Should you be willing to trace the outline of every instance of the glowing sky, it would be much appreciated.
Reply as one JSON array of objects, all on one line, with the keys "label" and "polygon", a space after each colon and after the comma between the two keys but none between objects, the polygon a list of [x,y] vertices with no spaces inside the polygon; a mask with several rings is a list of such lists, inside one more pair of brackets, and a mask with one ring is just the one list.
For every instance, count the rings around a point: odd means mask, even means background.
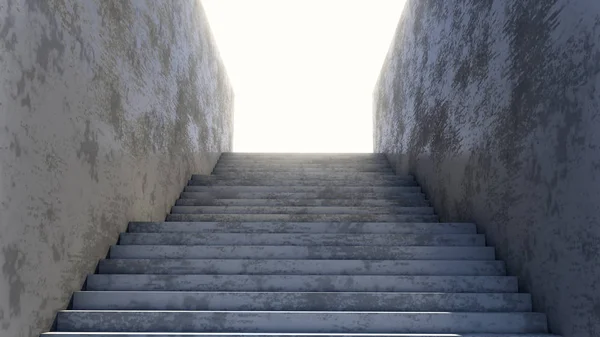
[{"label": "glowing sky", "polygon": [[372,92],[404,5],[404,0],[360,0],[202,0],[203,5],[235,92],[234,151],[241,152],[372,152]]}]

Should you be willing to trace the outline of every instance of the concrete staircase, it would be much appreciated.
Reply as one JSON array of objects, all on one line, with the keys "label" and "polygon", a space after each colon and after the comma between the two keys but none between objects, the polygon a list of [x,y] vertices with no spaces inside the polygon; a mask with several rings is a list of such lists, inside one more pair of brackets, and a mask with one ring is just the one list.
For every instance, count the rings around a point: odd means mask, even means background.
[{"label": "concrete staircase", "polygon": [[121,337],[226,336],[333,336],[420,336],[424,337],[459,336],[513,336],[548,337],[546,315],[532,312],[531,295],[518,292],[517,278],[506,275],[504,263],[495,259],[494,248],[485,246],[485,240],[472,223],[441,223],[412,176],[395,176],[384,156],[375,154],[339,154],[335,155],[223,154],[211,176],[194,175],[164,223],[134,222],[110,250],[109,258],[100,261],[97,273],[89,276],[83,290],[75,293],[69,310],[58,312],[55,331],[42,336]]}]

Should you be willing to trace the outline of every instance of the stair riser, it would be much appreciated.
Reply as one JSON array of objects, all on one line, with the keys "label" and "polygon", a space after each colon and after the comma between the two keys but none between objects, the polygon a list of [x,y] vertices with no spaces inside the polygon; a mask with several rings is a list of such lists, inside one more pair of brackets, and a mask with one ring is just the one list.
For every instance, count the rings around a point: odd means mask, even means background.
[{"label": "stair riser", "polygon": [[449,276],[453,275],[472,276],[505,276],[505,270],[504,263],[500,261],[417,261],[413,260],[395,261],[339,260],[182,260],[173,260],[151,259],[144,260],[122,259],[100,260],[99,267],[99,272],[105,274],[213,274],[236,275],[244,274],[253,275],[277,274],[284,275],[322,275],[326,274],[339,275],[440,275]]},{"label": "stair riser", "polygon": [[287,158],[279,157],[221,157],[217,163],[287,163],[309,163],[328,164],[332,163],[341,164],[380,164],[384,165],[389,164],[386,158],[380,157],[359,157],[361,158],[353,157],[325,157],[285,157]]},{"label": "stair riser", "polygon": [[304,174],[296,172],[282,172],[276,173],[270,172],[266,173],[248,172],[237,172],[229,174],[215,174],[207,175],[193,174],[190,180],[198,180],[203,181],[237,179],[268,180],[272,179],[283,180],[311,180],[313,179],[326,181],[349,180],[353,179],[378,181],[401,182],[415,182],[415,177],[407,175],[405,176],[400,176],[388,173],[386,174],[370,172],[354,173],[314,173]]},{"label": "stair riser", "polygon": [[374,165],[389,166],[389,162],[384,159],[358,159],[351,158],[345,159],[341,158],[337,159],[325,158],[305,158],[291,159],[261,158],[257,159],[245,158],[221,158],[217,164],[222,165],[226,164],[245,165],[255,164],[262,165],[271,165],[275,164],[290,165],[346,165],[350,166],[361,165]]},{"label": "stair riser", "polygon": [[188,181],[188,186],[271,186],[346,186],[369,187],[371,186],[390,187],[404,187],[417,186],[416,182],[408,181],[400,181],[392,182],[388,181],[360,180],[329,180],[307,179],[302,180],[298,179],[290,180],[282,180],[274,179],[270,180],[254,179],[231,179],[227,180],[217,179],[212,180],[192,180]]},{"label": "stair riser", "polygon": [[226,162],[228,163],[218,163],[215,168],[221,170],[239,169],[246,170],[274,170],[278,169],[287,170],[299,170],[312,169],[325,171],[332,170],[350,170],[359,171],[363,170],[370,171],[370,170],[383,171],[389,173],[393,172],[389,165],[374,163],[286,163],[282,162],[278,163],[252,162],[240,163]]},{"label": "stair riser", "polygon": [[394,332],[411,333],[436,331],[448,333],[459,333],[464,331],[498,333],[531,332],[546,332],[546,316],[536,313],[382,313],[348,312],[344,313],[308,312],[295,313],[287,312],[217,312],[171,311],[159,312],[155,311],[145,312],[116,312],[64,311],[57,314],[57,330],[62,331],[125,331],[148,332],[156,331],[191,332],[323,332],[331,333],[335,332],[390,333]]},{"label": "stair riser", "polygon": [[[121,333],[83,332],[79,333],[67,332],[52,332],[42,334],[41,337],[370,337],[363,334],[323,334],[268,334],[264,333],[260,334],[242,333],[185,333],[181,334],[177,333],[129,333],[125,332]],[[378,334],[371,337],[459,337],[460,336],[443,334],[420,334],[416,336],[413,334]],[[520,334],[494,334],[493,337],[560,337],[561,336],[546,334],[527,334],[527,336]],[[460,337],[492,337],[490,334],[462,334]]]},{"label": "stair riser", "polygon": [[480,234],[315,234],[283,233],[260,233],[254,234],[238,233],[121,233],[119,239],[120,245],[260,245],[303,246],[414,246],[485,246],[485,236]]},{"label": "stair riser", "polygon": [[241,171],[251,173],[256,171],[271,172],[275,171],[292,172],[308,172],[321,173],[344,172],[352,172],[356,173],[363,172],[373,172],[389,174],[394,174],[393,170],[388,166],[384,165],[330,165],[308,164],[301,164],[297,165],[291,164],[245,164],[241,165],[229,164],[218,164],[213,170],[213,174],[225,171]]},{"label": "stair riser", "polygon": [[217,246],[184,246],[142,245],[132,246],[126,245],[115,245],[110,248],[110,258],[115,259],[238,259],[322,259],[397,260],[495,260],[495,254],[493,247],[396,247],[364,246],[341,247],[335,246]]},{"label": "stair riser", "polygon": [[269,156],[221,156],[218,162],[220,163],[225,162],[287,162],[310,163],[314,162],[323,163],[376,163],[387,164],[388,162],[385,157],[370,157],[342,156],[338,157],[326,156],[289,156],[285,157]]},{"label": "stair riser", "polygon": [[531,297],[527,294],[440,294],[380,293],[256,293],[182,292],[76,292],[73,299],[73,310],[219,310],[252,311],[258,310],[275,311],[388,311],[437,312],[441,311],[464,312],[524,312],[531,311]]},{"label": "stair riser", "polygon": [[273,207],[277,206],[284,207],[389,207],[428,207],[430,203],[425,200],[412,200],[408,199],[396,201],[370,199],[364,200],[330,199],[315,199],[311,200],[307,199],[220,199],[210,198],[188,199],[185,198],[176,200],[176,206],[252,206]]},{"label": "stair riser", "polygon": [[196,233],[214,233],[218,232],[225,233],[334,233],[397,234],[421,233],[450,234],[476,234],[475,224],[469,223],[351,223],[315,222],[296,223],[292,222],[255,222],[245,223],[235,222],[231,223],[213,222],[159,222],[155,223],[137,222],[130,222],[128,232],[139,233],[173,232]]},{"label": "stair riser", "polygon": [[171,208],[171,213],[176,214],[424,214],[429,215],[434,214],[433,207],[337,207],[333,206],[317,207],[303,207],[285,206],[281,207],[273,206],[175,206]]},{"label": "stair riser", "polygon": [[308,192],[238,192],[232,191],[207,191],[203,192],[184,192],[180,194],[180,198],[205,198],[238,199],[276,199],[280,200],[293,199],[299,199],[310,200],[314,199],[337,200],[346,200],[359,201],[367,199],[369,200],[396,201],[400,202],[409,201],[414,201],[425,202],[425,195],[421,193],[405,192],[407,193],[388,192],[366,193],[346,193],[342,192],[334,193]]},{"label": "stair riser", "polygon": [[366,158],[387,159],[386,154],[382,153],[365,152],[361,153],[347,153],[325,152],[309,153],[311,152],[304,153],[272,152],[223,152],[220,159],[233,158],[283,158],[348,158],[353,159],[362,158]]},{"label": "stair riser", "polygon": [[421,193],[421,188],[418,186],[409,186],[391,187],[387,186],[375,187],[369,186],[365,187],[361,186],[186,186],[183,192],[267,192],[272,193],[276,192],[293,193],[317,193],[325,195],[333,193],[335,194],[348,193],[395,193],[399,194],[414,193]]},{"label": "stair riser", "polygon": [[342,291],[363,292],[433,292],[456,293],[514,293],[518,291],[517,277],[504,276],[410,276],[310,275],[163,275],[131,275],[98,274],[88,276],[86,290],[126,291],[243,291],[254,292],[258,291],[309,292],[338,292]]},{"label": "stair riser", "polygon": [[228,222],[234,221],[245,222],[279,221],[302,222],[330,221],[333,222],[436,222],[440,219],[434,215],[400,215],[378,214],[169,214],[166,219],[168,221],[205,221]]},{"label": "stair riser", "polygon": [[366,172],[338,172],[325,173],[315,172],[311,173],[295,172],[259,172],[236,171],[228,173],[229,172],[218,173],[216,172],[211,175],[193,175],[191,179],[201,179],[258,179],[267,180],[271,179],[280,180],[315,180],[313,179],[326,181],[333,180],[349,180],[353,179],[358,180],[388,181],[392,182],[405,181],[415,181],[414,177],[410,176],[400,176],[390,173]]},{"label": "stair riser", "polygon": [[345,174],[362,174],[385,175],[396,175],[391,168],[296,168],[275,167],[267,168],[247,168],[230,166],[229,168],[221,168],[216,165],[211,174],[217,176],[223,174],[296,174],[300,175],[307,174],[313,175],[314,174],[330,175]]}]

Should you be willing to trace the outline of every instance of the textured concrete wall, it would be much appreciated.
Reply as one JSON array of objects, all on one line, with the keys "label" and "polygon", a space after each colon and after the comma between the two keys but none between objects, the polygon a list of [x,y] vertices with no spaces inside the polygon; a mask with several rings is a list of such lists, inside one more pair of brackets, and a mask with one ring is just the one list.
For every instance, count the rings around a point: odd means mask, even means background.
[{"label": "textured concrete wall", "polygon": [[386,152],[399,173],[414,172],[444,220],[475,220],[492,245],[496,245],[500,257],[507,260],[510,273],[519,275],[522,289],[533,293],[535,309],[548,313],[551,330],[566,337],[600,336],[600,159],[600,0],[493,1],[471,0],[408,0],[374,94],[375,152]]},{"label": "textured concrete wall", "polygon": [[130,220],[162,220],[192,172],[210,173],[221,151],[231,149],[233,94],[199,1],[113,0],[0,0],[0,267],[0,337],[29,337],[49,328],[57,310],[67,305],[71,292],[80,288],[86,274],[94,271],[95,265]]}]

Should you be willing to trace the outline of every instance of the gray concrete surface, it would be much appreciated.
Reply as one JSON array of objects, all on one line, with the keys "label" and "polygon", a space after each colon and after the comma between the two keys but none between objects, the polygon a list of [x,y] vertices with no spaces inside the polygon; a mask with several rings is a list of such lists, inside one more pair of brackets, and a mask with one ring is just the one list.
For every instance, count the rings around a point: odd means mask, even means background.
[{"label": "gray concrete surface", "polygon": [[420,223],[414,222],[410,223],[350,222],[236,222],[129,222],[128,233],[190,232],[195,233],[216,233],[220,232],[227,233],[371,233],[375,234],[420,233],[433,233],[442,234],[446,233],[463,234],[476,234],[475,224],[471,223]]},{"label": "gray concrete surface", "polygon": [[331,193],[356,193],[361,195],[365,193],[382,193],[386,192],[407,193],[419,193],[422,189],[418,186],[392,186],[388,185],[380,186],[340,186],[320,184],[321,185],[306,185],[260,186],[241,186],[237,185],[231,186],[197,186],[189,185],[184,188],[184,192],[272,192],[286,192],[290,193],[303,192],[307,192],[324,194]]},{"label": "gray concrete surface", "polygon": [[359,180],[347,179],[330,179],[326,180],[304,179],[284,179],[278,180],[274,177],[271,179],[227,179],[223,179],[216,177],[218,179],[194,180],[190,180],[188,183],[189,186],[298,186],[306,183],[324,186],[381,186],[385,187],[396,186],[415,186],[416,182],[412,181],[408,182],[404,181],[394,182],[381,179],[378,181]]},{"label": "gray concrete surface", "polygon": [[449,333],[471,332],[524,333],[535,333],[546,332],[546,318],[543,314],[528,312],[516,313],[458,313],[436,312],[431,313],[401,312],[300,312],[278,311],[149,311],[63,311],[58,314],[58,326],[61,331],[132,331],[141,332],[162,331],[185,332],[299,332],[339,333],[344,332],[382,333],[399,332],[403,333],[439,331]]},{"label": "gray concrete surface", "polygon": [[187,199],[182,198],[178,199],[175,205],[196,206],[200,205],[213,206],[266,206],[270,205],[275,206],[292,206],[296,207],[303,206],[307,207],[312,206],[318,206],[322,207],[327,206],[354,207],[392,207],[399,206],[403,207],[410,206],[429,206],[428,202],[423,199],[414,198],[413,200],[408,199],[392,200],[364,199],[360,200],[346,199],[255,199],[226,199],[204,198],[199,198]]},{"label": "gray concrete surface", "polygon": [[551,331],[566,337],[587,337],[600,336],[600,202],[600,44],[600,2],[592,0],[506,1],[408,0],[374,93],[374,134],[375,152],[387,153],[398,174],[414,173],[443,221],[469,220],[476,223],[507,264],[509,273],[519,275],[521,289],[533,293],[534,310],[547,312]]},{"label": "gray concrete surface", "polygon": [[484,261],[410,260],[331,260],[321,259],[317,260],[285,259],[260,260],[238,259],[109,259],[104,259],[99,262],[98,272],[104,274],[219,274],[234,275],[239,274],[262,275],[266,274],[293,275],[309,274],[314,275],[444,275],[469,276],[499,276],[506,275],[504,261]]},{"label": "gray concrete surface", "polygon": [[270,192],[266,191],[262,192],[239,192],[223,190],[219,191],[185,192],[180,194],[181,200],[186,199],[212,199],[216,200],[233,199],[237,198],[242,199],[281,200],[326,200],[329,202],[336,200],[354,201],[380,199],[378,198],[386,197],[388,201],[407,202],[421,202],[426,201],[424,193],[406,192],[362,192],[334,191],[330,189],[326,189],[321,192]]},{"label": "gray concrete surface", "polygon": [[221,151],[231,151],[233,94],[199,1],[157,1],[1,0],[0,8],[0,239],[0,337],[31,337],[49,328],[58,309],[65,308],[73,291],[80,289],[84,280],[130,220],[163,220],[191,173],[210,173]]},{"label": "gray concrete surface", "polygon": [[307,222],[323,221],[330,222],[425,222],[438,222],[438,215],[404,214],[179,214],[173,213],[166,216],[166,221],[193,221],[202,222],[206,221],[213,222],[235,222],[239,221],[254,222],[274,221]]},{"label": "gray concrete surface", "polygon": [[206,291],[281,291],[285,292],[302,291],[344,291],[367,292],[379,291],[398,292],[428,292],[479,293],[506,293],[517,292],[517,278],[510,276],[439,276],[352,275],[143,275],[96,274],[88,276],[87,290],[92,291]]},{"label": "gray concrete surface", "polygon": [[274,242],[270,242],[266,245],[250,245],[246,243],[239,245],[171,245],[162,242],[158,245],[117,245],[111,246],[109,257],[118,259],[131,258],[139,259],[156,258],[176,258],[199,259],[203,258],[214,259],[218,258],[227,259],[240,259],[244,258],[253,259],[292,259],[296,258],[315,259],[348,259],[367,260],[385,259],[445,260],[495,260],[494,247],[472,246],[393,246],[379,246],[359,244],[350,246],[315,245],[278,245]]},{"label": "gray concrete surface", "polygon": [[[100,260],[96,273],[88,276],[84,289],[74,294],[72,307],[58,313],[56,329],[63,332],[130,332],[134,335],[145,332],[239,332],[247,334],[308,332],[315,333],[375,333],[444,332],[454,334],[485,332],[490,336],[496,333],[522,334],[547,332],[546,314],[533,312],[530,294],[518,292],[517,278],[507,276],[504,261],[496,260],[494,247],[485,247],[485,236],[477,233],[474,223],[439,223],[431,208],[416,206],[402,208],[403,215],[395,214],[398,208],[372,206],[364,208],[337,206],[338,199],[328,199],[334,205],[305,207],[274,205],[276,199],[260,199],[262,206],[243,205],[246,200],[238,195],[240,206],[175,206],[165,222],[132,222],[111,248],[107,258]],[[305,180],[298,186],[241,186],[245,182],[231,186],[249,193],[277,190],[292,195],[292,200],[307,191],[326,193],[332,188],[322,188],[321,180]],[[397,201],[396,196],[381,195],[372,200],[374,187],[359,188],[342,185],[336,192],[354,194],[355,200]],[[205,190],[231,188],[220,186],[204,186]],[[422,194],[413,192],[416,200],[426,201]],[[406,215],[425,210],[428,214]],[[195,219],[176,219],[176,217],[200,217]]]},{"label": "gray concrete surface", "polygon": [[420,246],[485,246],[485,235],[477,234],[436,234],[432,233],[406,234],[358,234],[338,233],[334,234],[326,233],[197,233],[170,233],[121,233],[119,239],[120,244],[127,245],[155,245],[159,244],[174,245],[230,245],[234,246],[243,245],[268,245],[317,246],[329,245],[334,246],[353,246],[357,245],[372,246],[395,246],[399,245]]},{"label": "gray concrete surface", "polygon": [[462,312],[522,312],[531,311],[531,300],[529,294],[509,293],[492,294],[486,293],[467,294],[463,293],[411,293],[389,292],[178,292],[174,291],[160,292],[131,291],[127,292],[81,291],[74,294],[73,303],[73,310],[184,310],[281,311],[414,311],[437,312],[443,311]]},{"label": "gray concrete surface", "polygon": [[342,214],[382,214],[386,213],[395,214],[435,214],[432,207],[361,207],[352,206],[348,207],[334,206],[313,206],[309,207],[297,206],[182,206],[180,205],[171,207],[171,213],[186,214],[257,214],[265,213],[270,214]]},{"label": "gray concrete surface", "polygon": [[[134,334],[125,332],[121,333],[111,333],[83,332],[79,333],[65,332],[51,332],[43,335],[42,337],[242,337],[246,336],[259,337],[364,337],[364,335],[359,333],[357,334],[348,333],[340,334],[327,334],[323,333],[319,334],[310,333],[306,334],[293,334],[271,333],[218,333],[214,334],[198,332],[199,333],[185,333],[181,334],[177,333],[136,333]],[[407,334],[400,333],[398,334],[377,334],[377,337],[491,337],[488,333],[480,334],[459,334],[461,335],[451,334],[414,334],[409,333]],[[493,337],[519,337],[523,337],[523,334],[515,333],[509,333],[507,334],[494,334]],[[544,334],[527,334],[526,337],[557,337],[559,336],[542,333]]]}]

